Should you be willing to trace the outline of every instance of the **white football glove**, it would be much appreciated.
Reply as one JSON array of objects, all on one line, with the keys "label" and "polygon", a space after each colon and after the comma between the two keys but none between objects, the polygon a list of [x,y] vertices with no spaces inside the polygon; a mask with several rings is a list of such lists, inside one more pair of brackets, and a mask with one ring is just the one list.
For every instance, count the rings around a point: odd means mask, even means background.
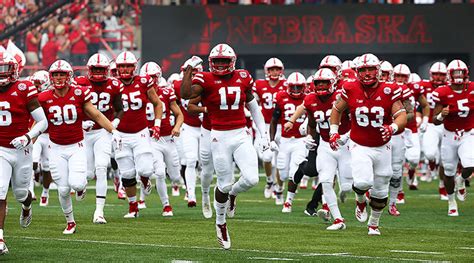
[{"label": "white football glove", "polygon": [[348,132],[346,133],[340,136],[342,137],[338,140],[338,142],[340,146],[344,146],[348,141],[350,137],[350,132]]},{"label": "white football glove", "polygon": [[111,122],[114,128],[117,128],[120,122],[120,119],[116,118]]},{"label": "white football glove", "polygon": [[312,150],[314,150],[317,146],[318,145],[311,135],[307,135],[304,139],[304,142],[307,149],[311,151]]},{"label": "white football glove", "polygon": [[278,152],[279,150],[279,148],[276,142],[275,141],[271,141],[270,144],[270,150],[273,152]]},{"label": "white football glove", "polygon": [[31,140],[27,135],[23,135],[15,138],[9,143],[14,146],[16,149],[21,150],[28,146],[31,141]]},{"label": "white football glove", "polygon": [[94,121],[90,120],[85,120],[87,121],[83,121],[82,124],[82,129],[85,131],[90,131],[94,125],[95,123]]},{"label": "white football glove", "polygon": [[112,142],[115,149],[120,151],[122,148],[122,138],[118,131],[117,130],[113,130],[112,133]]},{"label": "white football glove", "polygon": [[262,153],[270,148],[270,142],[269,137],[267,132],[264,132],[266,133],[262,136],[261,136],[260,140],[260,144],[259,146],[260,150]]},{"label": "white football glove", "polygon": [[419,128],[421,133],[423,133],[427,130],[428,124],[427,122],[423,122],[421,123]]}]

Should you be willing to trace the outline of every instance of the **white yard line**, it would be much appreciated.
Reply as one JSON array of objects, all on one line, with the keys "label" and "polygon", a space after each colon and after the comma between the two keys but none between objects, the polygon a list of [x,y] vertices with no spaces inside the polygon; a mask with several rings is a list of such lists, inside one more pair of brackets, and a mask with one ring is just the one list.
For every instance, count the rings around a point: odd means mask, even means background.
[{"label": "white yard line", "polygon": [[[42,238],[38,237],[16,236],[6,236],[9,238],[13,238],[29,240],[50,241],[61,241],[81,243],[104,244],[116,245],[135,246],[166,248],[188,249],[192,249],[214,251],[222,251],[222,249],[217,247],[210,247],[188,246],[168,245],[160,244],[138,243],[131,243],[110,241],[92,240],[77,239],[55,238]],[[407,258],[380,257],[372,256],[365,256],[353,255],[349,253],[310,253],[282,251],[256,250],[258,249],[232,249],[232,251],[247,252],[259,253],[292,255],[296,256],[309,257],[325,256],[330,257],[355,258],[358,259],[376,259],[385,260],[403,261],[426,262],[432,262],[429,260]]]},{"label": "white yard line", "polygon": [[442,255],[445,253],[439,252],[422,251],[421,251],[401,250],[389,250],[390,252],[397,253],[419,254],[423,254],[438,255]]},{"label": "white yard line", "polygon": [[458,247],[458,249],[467,250],[474,250],[474,247]]},{"label": "white yard line", "polygon": [[258,260],[275,261],[299,261],[298,259],[286,258],[276,258],[260,257],[248,257],[248,259]]}]

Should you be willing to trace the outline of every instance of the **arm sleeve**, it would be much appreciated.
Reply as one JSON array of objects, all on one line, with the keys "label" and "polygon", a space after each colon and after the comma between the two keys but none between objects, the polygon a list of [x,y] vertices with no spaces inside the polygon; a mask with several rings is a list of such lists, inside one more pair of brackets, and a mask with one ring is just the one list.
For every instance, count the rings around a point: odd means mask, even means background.
[{"label": "arm sleeve", "polygon": [[32,116],[36,123],[27,134],[30,138],[31,139],[32,139],[38,136],[47,129],[48,125],[48,122],[45,115],[44,111],[42,107],[37,108],[31,112],[31,116]]},{"label": "arm sleeve", "polygon": [[254,98],[249,102],[247,103],[247,107],[249,110],[257,128],[262,136],[263,136],[269,133],[266,130],[265,122],[262,114],[258,106],[256,99]]}]

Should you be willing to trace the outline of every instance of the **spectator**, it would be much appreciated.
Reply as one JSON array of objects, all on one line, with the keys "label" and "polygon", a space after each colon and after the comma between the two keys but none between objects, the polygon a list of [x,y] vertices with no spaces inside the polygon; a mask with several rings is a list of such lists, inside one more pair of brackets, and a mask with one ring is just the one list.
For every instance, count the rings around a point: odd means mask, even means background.
[{"label": "spectator", "polygon": [[27,65],[38,66],[39,62],[38,55],[39,48],[39,43],[41,35],[39,31],[39,28],[33,28],[31,31],[26,34],[26,54],[25,52],[26,61]]},{"label": "spectator", "polygon": [[49,68],[52,63],[58,59],[59,59],[58,54],[60,50],[60,46],[56,40],[56,38],[53,34],[53,36],[49,38],[48,42],[46,43],[42,49],[42,65],[47,69]]},{"label": "spectator", "polygon": [[[113,11],[111,6],[109,5],[104,9],[104,13],[105,17],[103,23],[104,21],[104,30],[107,31],[114,31],[122,29],[118,23],[117,18],[113,15]],[[108,39],[107,40],[109,44],[112,49],[116,49],[117,47],[117,40],[118,42],[120,36],[120,32],[104,32],[104,37]]]},{"label": "spectator", "polygon": [[58,58],[64,60],[69,61],[70,57],[70,42],[68,38],[68,36],[65,31],[65,26],[61,24],[60,24],[56,27],[55,32],[55,34],[57,42],[60,47],[58,54]]},{"label": "spectator", "polygon": [[89,49],[89,57],[98,52],[100,47],[100,39],[102,35],[102,28],[101,24],[97,22],[97,17],[94,15],[89,15],[89,29],[90,41],[88,49]]},{"label": "spectator", "polygon": [[88,50],[88,45],[90,41],[87,31],[82,31],[79,26],[76,20],[75,22],[71,24],[72,28],[70,33],[69,38],[71,45],[71,61],[74,66],[79,66],[83,65],[87,62]]}]

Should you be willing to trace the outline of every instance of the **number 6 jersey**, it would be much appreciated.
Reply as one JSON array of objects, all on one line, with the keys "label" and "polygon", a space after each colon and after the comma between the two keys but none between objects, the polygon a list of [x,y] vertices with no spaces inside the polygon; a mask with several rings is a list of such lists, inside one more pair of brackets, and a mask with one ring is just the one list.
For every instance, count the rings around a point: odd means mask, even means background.
[{"label": "number 6 jersey", "polygon": [[53,143],[63,145],[70,145],[82,141],[84,137],[82,126],[82,122],[85,117],[83,110],[83,107],[86,102],[90,101],[91,95],[89,89],[81,86],[70,85],[68,91],[64,97],[60,97],[55,94],[55,90],[48,90],[38,94],[39,101],[44,110],[48,120],[49,125],[48,126],[50,139]]},{"label": "number 6 jersey", "polygon": [[203,88],[203,92],[201,96],[203,104],[207,107],[211,124],[213,130],[231,130],[246,127],[247,120],[245,119],[244,107],[246,99],[246,92],[252,90],[253,80],[250,74],[245,70],[236,70],[231,74],[230,78],[221,77],[209,72],[201,72],[196,74],[191,83],[199,85]]},{"label": "number 6 jersey", "polygon": [[383,125],[388,125],[393,122],[392,115],[392,106],[395,102],[400,100],[402,95],[402,88],[394,83],[388,82],[381,82],[374,88],[364,88],[359,81],[344,83],[342,90],[341,98],[347,102],[350,111],[351,121],[351,131],[350,136],[351,140],[358,144],[369,147],[378,147],[387,143],[383,141],[380,129]]}]

